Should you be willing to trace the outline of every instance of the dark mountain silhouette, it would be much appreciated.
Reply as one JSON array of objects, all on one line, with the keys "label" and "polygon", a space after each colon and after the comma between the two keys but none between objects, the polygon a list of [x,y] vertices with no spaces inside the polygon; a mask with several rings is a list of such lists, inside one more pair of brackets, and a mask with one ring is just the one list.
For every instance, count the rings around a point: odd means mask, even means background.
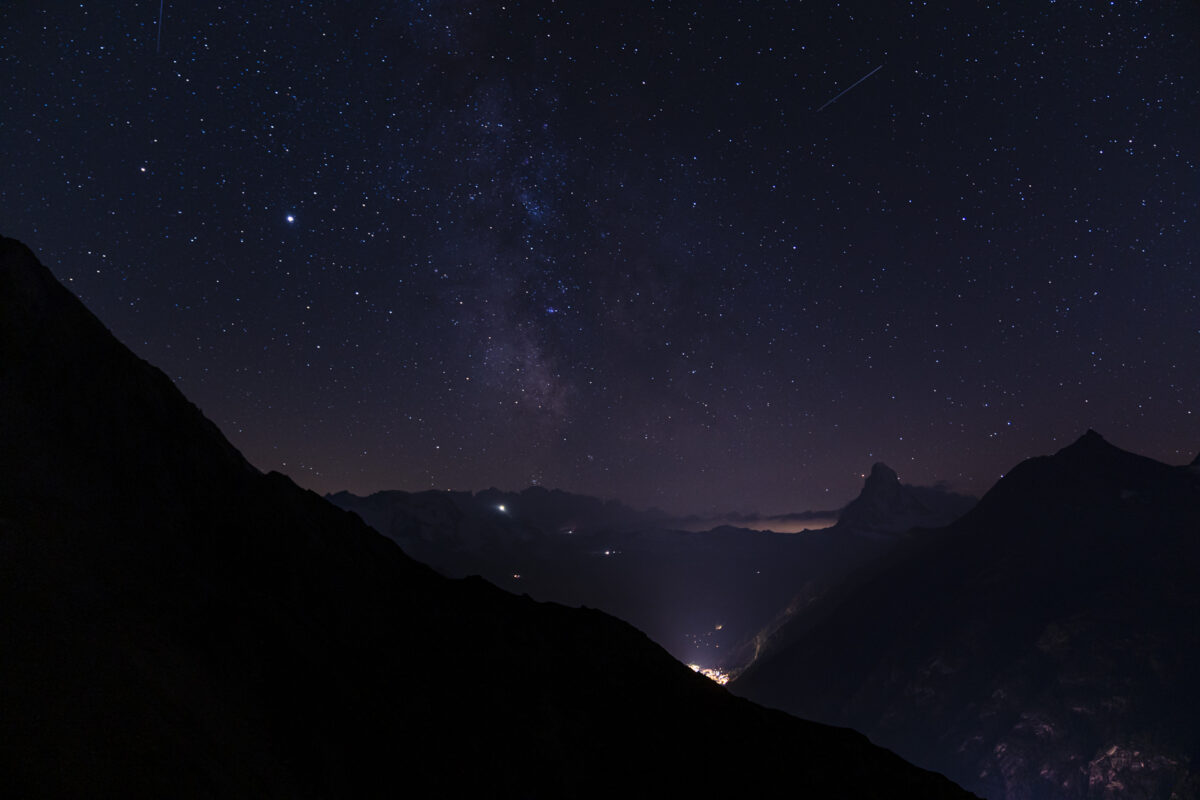
[{"label": "dark mountain silhouette", "polygon": [[602,609],[639,627],[679,659],[706,667],[733,668],[741,643],[755,633],[806,581],[843,571],[873,547],[824,533],[783,534],[733,528],[688,533],[659,526],[664,518],[591,497],[536,488],[520,492],[380,492],[363,498],[343,491],[327,498],[340,507],[359,514],[367,523],[399,544],[405,551],[445,575],[456,578],[478,574],[500,586],[538,599]]},{"label": "dark mountain silhouette", "polygon": [[956,524],[921,536],[790,622],[790,637],[743,674],[733,686],[738,694],[815,719],[853,726],[919,764],[942,771],[969,788],[990,798],[1192,798],[1200,796],[1197,768],[1200,755],[1200,626],[1200,480],[1193,469],[1167,465],[1117,449],[1092,431],[1053,456],[1031,459],[1017,466]]},{"label": "dark mountain silhouette", "polygon": [[775,606],[773,615],[760,623],[758,629],[736,649],[737,675],[768,652],[783,649],[804,630],[804,626],[791,623],[798,615],[808,619],[808,612],[831,592],[841,589],[848,575],[873,563],[919,532],[913,529],[946,525],[959,518],[977,502],[975,498],[948,491],[940,487],[924,487],[900,483],[897,473],[882,463],[876,463],[866,478],[860,494],[841,510],[836,525],[822,532],[834,540],[841,558],[813,564],[818,568],[805,573],[797,571],[788,602]]},{"label": "dark mountain silhouette", "polygon": [[947,524],[962,515],[975,504],[976,499],[932,487],[920,487],[901,484],[896,473],[883,463],[875,463],[860,494],[842,510],[836,528],[860,532],[899,533],[918,527],[937,527]]},{"label": "dark mountain silhouette", "polygon": [[902,486],[888,468],[877,464],[860,497],[845,509],[852,519],[832,529],[790,535],[725,526],[706,531],[680,532],[669,527],[675,520],[659,512],[639,512],[612,501],[538,487],[519,492],[379,492],[364,498],[343,492],[328,497],[335,505],[358,514],[370,525],[398,543],[408,554],[452,578],[478,574],[503,587],[543,600],[600,608],[635,625],[683,661],[734,673],[754,658],[768,630],[833,585],[852,568],[887,551],[895,537],[879,537],[879,532],[904,530],[917,522],[942,525],[960,515],[975,500],[935,489]]},{"label": "dark mountain silhouette", "polygon": [[532,486],[520,492],[506,492],[493,488],[478,492],[429,490],[424,492],[382,491],[363,498],[345,491],[325,496],[334,504],[359,514],[367,523],[401,545],[410,556],[448,572],[457,572],[454,562],[461,558],[535,546],[546,540],[643,530],[663,526],[670,518],[660,512],[635,510],[616,501]]},{"label": "dark mountain silhouette", "polygon": [[161,372],[132,355],[17,242],[0,238],[0,609],[0,767],[6,795],[16,797],[269,797],[478,796],[571,797],[734,790],[836,797],[900,792],[931,797],[964,796],[941,777],[914,768],[849,731],[808,723],[749,704],[684,668],[633,628],[602,613],[531,602],[477,580],[449,581],[411,559],[356,518],[278,474],[255,471]]}]

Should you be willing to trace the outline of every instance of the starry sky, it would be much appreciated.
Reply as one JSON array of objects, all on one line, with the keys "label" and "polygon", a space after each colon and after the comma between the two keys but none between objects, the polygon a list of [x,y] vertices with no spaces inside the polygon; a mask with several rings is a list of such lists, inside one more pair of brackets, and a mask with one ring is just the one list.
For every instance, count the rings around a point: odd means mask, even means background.
[{"label": "starry sky", "polygon": [[193,2],[41,2],[8,0],[0,9],[0,232],[23,240],[131,349],[163,369],[259,468],[280,470],[315,491],[552,486],[680,512],[830,509],[852,498],[873,461],[888,462],[904,480],[980,494],[1020,459],[1060,449],[1091,426],[1117,445],[1177,464],[1200,450],[1200,2],[603,2]]}]

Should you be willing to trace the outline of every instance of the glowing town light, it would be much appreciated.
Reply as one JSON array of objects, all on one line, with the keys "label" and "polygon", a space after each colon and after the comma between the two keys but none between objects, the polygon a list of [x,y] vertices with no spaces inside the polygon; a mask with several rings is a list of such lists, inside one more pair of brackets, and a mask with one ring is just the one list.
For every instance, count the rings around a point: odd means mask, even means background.
[{"label": "glowing town light", "polygon": [[687,664],[693,671],[698,673],[721,685],[727,684],[732,677],[731,674],[716,668],[704,668],[697,664]]}]

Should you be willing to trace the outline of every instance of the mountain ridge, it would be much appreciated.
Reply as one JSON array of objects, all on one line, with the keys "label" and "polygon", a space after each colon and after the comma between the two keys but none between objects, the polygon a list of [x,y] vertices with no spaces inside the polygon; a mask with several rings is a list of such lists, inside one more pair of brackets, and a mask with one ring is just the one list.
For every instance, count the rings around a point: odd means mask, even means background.
[{"label": "mountain ridge", "polygon": [[[413,560],[359,520],[277,474],[254,470],[163,374],[129,352],[20,244],[0,237],[0,605],[0,768],[12,793],[33,797],[306,797],[464,794],[587,797],[705,787],[771,786],[759,762],[787,764],[788,787],[830,796],[900,785],[931,796],[967,796],[940,776],[913,768],[852,732],[808,723],[746,703],[680,665],[631,627],[607,615],[518,598],[479,580],[448,581]],[[704,749],[716,747],[724,757],[716,763]],[[820,754],[797,764],[795,752]]]},{"label": "mountain ridge", "polygon": [[478,574],[511,591],[529,593],[537,599],[600,608],[636,625],[683,662],[733,675],[753,660],[787,618],[825,592],[855,566],[874,559],[899,542],[913,525],[948,523],[976,501],[937,488],[902,485],[893,471],[878,463],[839,524],[798,535],[725,526],[683,531],[672,526],[682,520],[656,511],[640,512],[616,502],[537,486],[521,491],[383,491],[362,498],[346,491],[326,496],[331,502],[357,514],[415,558],[451,578]]},{"label": "mountain ridge", "polygon": [[840,594],[796,624],[798,632],[782,648],[759,661],[732,685],[742,695],[822,721],[853,726],[918,763],[939,769],[981,795],[994,798],[1099,798],[1124,785],[1134,796],[1165,797],[1177,785],[1179,797],[1197,797],[1196,768],[1191,759],[1198,742],[1188,719],[1200,709],[1200,693],[1191,678],[1200,667],[1200,638],[1190,621],[1200,608],[1196,587],[1200,571],[1200,483],[1188,467],[1175,467],[1120,450],[1091,430],[1053,455],[1028,459],[1010,470],[968,513],[947,528],[926,532],[885,562],[857,576]]}]

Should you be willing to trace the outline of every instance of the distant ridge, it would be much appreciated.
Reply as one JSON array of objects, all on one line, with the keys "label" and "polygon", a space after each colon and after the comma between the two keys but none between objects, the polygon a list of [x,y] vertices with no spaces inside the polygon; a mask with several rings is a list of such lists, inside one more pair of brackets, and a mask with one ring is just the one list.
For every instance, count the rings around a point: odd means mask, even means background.
[{"label": "distant ridge", "polygon": [[400,545],[406,553],[449,577],[480,575],[501,587],[542,600],[600,609],[634,624],[681,661],[727,672],[745,666],[746,645],[809,581],[834,581],[855,563],[879,555],[885,543],[821,531],[799,535],[721,526],[700,530],[677,530],[674,523],[695,521],[635,510],[614,501],[537,487],[519,492],[483,491],[381,491],[362,498],[344,491],[326,497]]},{"label": "distant ridge", "polygon": [[1191,468],[1171,466],[1119,449],[1091,430],[1054,455],[1028,459],[1010,470],[967,514],[951,525],[916,538],[883,565],[864,572],[844,591],[788,623],[795,631],[785,647],[763,657],[732,685],[735,691],[759,701],[834,724],[851,725],[917,763],[943,771],[977,793],[994,799],[1047,798],[1086,800],[1115,797],[1195,798],[1200,796],[1200,729],[1194,724],[1200,710],[1200,540],[1200,484]]},{"label": "distant ridge", "polygon": [[278,474],[255,471],[164,375],[129,352],[18,243],[0,237],[0,608],[0,772],[11,797],[313,797],[471,796],[598,797],[746,790],[778,795],[966,797],[942,777],[914,768],[852,732],[800,721],[738,699],[674,661],[636,630],[602,613],[537,603],[499,591],[481,580],[449,581],[416,563],[356,519]]}]

